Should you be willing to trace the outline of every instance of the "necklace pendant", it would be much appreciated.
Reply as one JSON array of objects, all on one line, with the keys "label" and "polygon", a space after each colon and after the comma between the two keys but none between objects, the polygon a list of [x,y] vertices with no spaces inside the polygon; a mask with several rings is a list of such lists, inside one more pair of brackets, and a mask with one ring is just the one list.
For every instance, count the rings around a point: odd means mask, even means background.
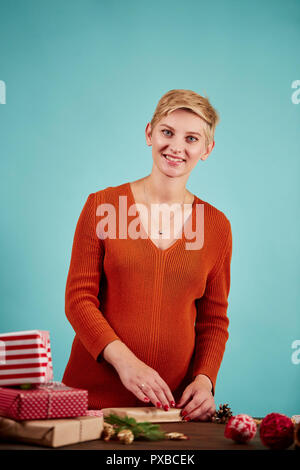
[{"label": "necklace pendant", "polygon": [[164,233],[160,230],[159,229],[159,234],[162,235]]}]

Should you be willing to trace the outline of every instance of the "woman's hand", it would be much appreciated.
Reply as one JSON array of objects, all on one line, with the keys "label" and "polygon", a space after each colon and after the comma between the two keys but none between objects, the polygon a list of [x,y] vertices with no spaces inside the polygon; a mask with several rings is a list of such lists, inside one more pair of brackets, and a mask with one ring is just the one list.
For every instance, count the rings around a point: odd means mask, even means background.
[{"label": "woman's hand", "polygon": [[163,407],[167,411],[171,406],[175,406],[174,398],[167,384],[154,369],[150,367],[138,359],[132,359],[121,367],[116,369],[124,386],[140,399],[142,402],[152,402],[154,406],[159,408]]},{"label": "woman's hand", "polygon": [[135,395],[141,401],[149,403],[151,401],[155,407],[163,408],[167,411],[171,406],[175,408],[175,401],[170,389],[166,382],[162,379],[157,371],[147,365],[136,357],[125,344],[117,340],[115,340],[106,347],[103,354],[104,358],[113,365],[117,372],[123,385]]},{"label": "woman's hand", "polygon": [[210,380],[205,375],[200,375],[195,378],[193,382],[187,386],[183,393],[181,398],[176,406],[179,408],[183,407],[181,414],[184,418],[186,420],[208,421],[214,414],[216,409],[214,399],[212,393],[212,386]]}]

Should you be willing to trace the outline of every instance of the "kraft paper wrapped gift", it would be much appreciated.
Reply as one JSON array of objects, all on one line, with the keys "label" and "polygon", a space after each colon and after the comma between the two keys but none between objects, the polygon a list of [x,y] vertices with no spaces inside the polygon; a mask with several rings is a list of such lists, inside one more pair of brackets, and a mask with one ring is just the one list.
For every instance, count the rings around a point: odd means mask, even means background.
[{"label": "kraft paper wrapped gift", "polygon": [[145,421],[154,423],[171,422],[178,422],[183,421],[183,417],[180,414],[182,409],[176,408],[172,408],[167,411],[162,410],[155,407],[119,407],[114,408],[105,408],[101,409],[105,418],[107,416],[111,413],[115,414],[120,417],[124,417],[126,416],[134,418],[138,422],[143,422]]},{"label": "kraft paper wrapped gift", "polygon": [[43,420],[26,420],[21,422],[6,418],[0,418],[0,440],[16,441],[49,447],[59,447],[101,438],[104,424],[103,416],[83,416],[75,418]]}]

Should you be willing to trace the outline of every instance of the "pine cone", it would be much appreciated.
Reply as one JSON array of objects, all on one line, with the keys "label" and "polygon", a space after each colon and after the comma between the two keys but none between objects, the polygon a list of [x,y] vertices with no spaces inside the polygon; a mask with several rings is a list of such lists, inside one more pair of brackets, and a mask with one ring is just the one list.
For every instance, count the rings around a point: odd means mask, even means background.
[{"label": "pine cone", "polygon": [[229,419],[232,415],[232,412],[230,408],[227,403],[225,404],[220,404],[219,406],[219,410],[215,412],[214,416],[212,418],[212,422],[223,424],[227,423]]},{"label": "pine cone", "polygon": [[127,429],[122,429],[124,430],[119,431],[117,435],[117,437],[122,443],[126,444],[130,444],[133,442],[134,438],[134,436],[131,430]]},{"label": "pine cone", "polygon": [[258,427],[261,423],[262,421],[262,419],[257,419],[253,418],[253,419],[255,422]]}]

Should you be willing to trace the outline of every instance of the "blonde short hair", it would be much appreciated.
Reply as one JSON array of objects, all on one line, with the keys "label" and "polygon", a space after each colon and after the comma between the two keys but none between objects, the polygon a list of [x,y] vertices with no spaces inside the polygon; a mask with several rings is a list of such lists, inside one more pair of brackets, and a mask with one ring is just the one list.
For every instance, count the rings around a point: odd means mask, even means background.
[{"label": "blonde short hair", "polygon": [[159,100],[151,121],[151,136],[155,126],[161,119],[177,109],[184,109],[189,112],[192,112],[198,115],[204,122],[205,142],[206,146],[214,140],[215,129],[220,120],[219,114],[210,103],[207,97],[204,97],[191,90],[179,89],[173,89],[164,94]]}]

